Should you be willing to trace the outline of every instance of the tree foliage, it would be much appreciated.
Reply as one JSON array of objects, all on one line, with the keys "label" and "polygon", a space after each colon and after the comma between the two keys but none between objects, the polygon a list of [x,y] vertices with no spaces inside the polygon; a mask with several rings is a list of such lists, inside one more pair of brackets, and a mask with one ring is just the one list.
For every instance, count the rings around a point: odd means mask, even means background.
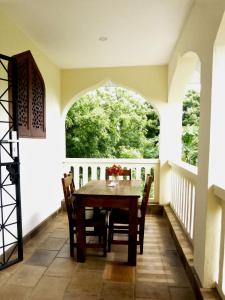
[{"label": "tree foliage", "polygon": [[184,100],[183,101],[183,114],[182,121],[183,129],[182,140],[183,144],[182,153],[182,160],[192,165],[197,165],[198,159],[198,153],[199,131],[200,108],[200,98],[199,94],[195,91],[193,90],[189,90],[186,95]]},{"label": "tree foliage", "polygon": [[107,158],[111,157],[122,158],[158,158],[159,130],[159,119],[157,113],[150,104],[144,101],[134,93],[122,88],[116,87],[102,87],[79,98],[73,105],[67,114],[66,123],[66,141],[67,157],[74,157]]}]

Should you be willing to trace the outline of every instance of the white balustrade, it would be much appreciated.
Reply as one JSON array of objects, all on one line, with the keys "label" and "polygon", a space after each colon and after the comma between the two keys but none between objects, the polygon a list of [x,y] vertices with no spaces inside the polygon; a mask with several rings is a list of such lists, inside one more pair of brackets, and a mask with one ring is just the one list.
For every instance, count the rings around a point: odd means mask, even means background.
[{"label": "white balustrade", "polygon": [[153,186],[155,191],[149,201],[156,203],[159,201],[159,180],[160,166],[159,159],[118,159],[90,158],[67,158],[63,163],[63,173],[68,172],[72,167],[74,171],[74,178],[76,187],[80,187],[85,184],[90,180],[99,179],[105,179],[106,167],[110,167],[114,164],[118,164],[123,168],[132,169],[132,179],[141,179],[146,178],[146,174],[154,174],[154,182]]},{"label": "white balustrade", "polygon": [[189,165],[185,163],[177,164],[172,162],[168,162],[171,167],[171,200],[170,204],[181,224],[187,235],[193,244],[194,227],[195,203],[195,191],[197,179],[197,168]]},{"label": "white balustrade", "polygon": [[220,238],[220,246],[219,263],[218,278],[217,285],[217,289],[222,299],[225,299],[225,189],[215,185],[213,186],[214,194],[217,196],[218,202],[221,208],[221,219]]}]

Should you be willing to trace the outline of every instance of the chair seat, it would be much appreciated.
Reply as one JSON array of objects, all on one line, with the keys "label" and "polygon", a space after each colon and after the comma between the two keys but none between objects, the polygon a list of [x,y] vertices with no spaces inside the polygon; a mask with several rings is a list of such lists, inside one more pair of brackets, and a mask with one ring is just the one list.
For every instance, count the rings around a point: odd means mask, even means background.
[{"label": "chair seat", "polygon": [[[107,221],[107,215],[105,211],[100,212],[98,215],[95,215],[94,210],[92,209],[85,209],[85,227],[91,227],[100,228],[105,226]],[[72,221],[73,219],[73,226],[76,227],[76,216],[73,212]]]},{"label": "chair seat", "polygon": [[[94,214],[93,209],[85,209],[85,220],[93,219]],[[76,218],[75,214],[73,211],[72,216],[72,217],[75,222]]]},{"label": "chair seat", "polygon": [[[128,210],[116,208],[111,211],[110,217],[113,222],[114,223],[129,224],[129,210],[127,209]],[[138,220],[138,224],[141,217],[141,210],[142,209],[138,208],[137,216]]]}]

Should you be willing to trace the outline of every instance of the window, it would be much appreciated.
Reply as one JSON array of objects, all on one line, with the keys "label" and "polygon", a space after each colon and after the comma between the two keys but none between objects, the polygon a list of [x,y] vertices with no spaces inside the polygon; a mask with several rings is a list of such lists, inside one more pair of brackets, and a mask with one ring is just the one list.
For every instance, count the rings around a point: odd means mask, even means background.
[{"label": "window", "polygon": [[[18,101],[18,115],[19,137],[46,138],[45,113],[45,88],[44,81],[40,72],[30,51],[27,51],[14,56],[14,60],[17,71],[17,86],[16,90]],[[12,65],[9,65],[9,73],[12,68]],[[12,97],[12,99],[16,99],[16,97]]]}]

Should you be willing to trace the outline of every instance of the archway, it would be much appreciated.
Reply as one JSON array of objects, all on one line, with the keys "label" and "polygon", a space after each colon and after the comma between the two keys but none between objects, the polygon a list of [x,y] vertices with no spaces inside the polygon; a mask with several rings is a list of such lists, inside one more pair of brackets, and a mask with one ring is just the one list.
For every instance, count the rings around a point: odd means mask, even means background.
[{"label": "archway", "polygon": [[[147,173],[153,172],[157,178],[154,185],[154,194],[158,196],[153,198],[158,200],[159,182],[159,143],[160,120],[157,112],[142,96],[135,92],[116,85],[111,82],[107,82],[107,84],[96,89],[92,89],[76,98],[73,104],[68,112],[65,121],[67,128],[67,153],[72,163],[72,157],[80,162],[80,166],[76,165],[76,173],[80,173],[81,180],[77,181],[77,186],[84,184],[90,179],[104,179],[105,168],[113,163],[113,159],[126,168],[130,168],[133,170],[132,175],[135,179],[145,178]],[[86,158],[85,165],[80,161]],[[155,160],[150,161],[151,158],[156,158]],[[147,161],[142,159],[147,157]],[[80,112],[86,112],[81,115]]]},{"label": "archway", "polygon": [[218,31],[214,46],[213,61],[212,86],[212,108],[211,119],[212,117],[211,126],[211,141],[210,145],[212,158],[213,171],[212,175],[215,183],[224,186],[225,168],[225,160],[224,156],[225,150],[225,142],[223,129],[225,128],[225,120],[224,116],[225,110],[225,87],[224,83],[225,73],[225,16],[224,16]]},{"label": "archway", "polygon": [[[74,96],[67,104],[64,108],[62,114],[62,123],[65,124],[66,118],[67,115],[69,110],[72,106],[75,103],[82,97],[87,94],[92,93],[98,89],[104,87],[108,89],[112,89],[118,87],[122,89],[126,90],[141,102],[151,103],[150,104],[151,106],[158,118],[160,121],[160,114],[159,110],[157,106],[157,101],[150,101],[144,96],[139,92],[129,87],[126,87],[120,84],[116,83],[114,83],[110,80],[105,80],[96,85],[86,89],[77,95]],[[63,127],[65,127],[64,124]]]},{"label": "archway", "polygon": [[159,146],[159,119],[157,111],[145,99],[135,92],[123,88],[116,85],[111,82],[107,82],[107,84],[86,93],[78,98],[71,107],[67,114],[66,125],[67,157],[94,157],[139,158],[158,158]]},{"label": "archway", "polygon": [[[191,97],[189,91],[192,90],[196,95],[200,96],[201,76],[201,63],[199,58],[197,54],[193,52],[186,52],[179,60],[175,72],[172,79],[171,84],[169,91],[169,95],[168,99],[170,116],[171,121],[170,128],[171,132],[173,132],[172,138],[173,140],[173,149],[171,149],[170,153],[172,160],[179,161],[184,157],[184,145],[182,145],[182,132],[184,132],[184,128],[181,127],[185,123],[181,121],[186,117],[186,122],[188,123],[189,121],[187,117],[191,115],[190,111],[192,108]],[[183,114],[184,106],[187,102],[187,100],[191,100],[188,103],[189,108],[186,104],[186,116]],[[186,131],[190,138],[193,136],[189,127],[189,132]],[[182,103],[182,99],[186,98],[186,102]],[[194,135],[198,137],[198,132]],[[198,117],[198,121],[199,123],[199,115]],[[198,123],[197,128],[200,125]],[[188,160],[185,162],[189,162]]]}]

